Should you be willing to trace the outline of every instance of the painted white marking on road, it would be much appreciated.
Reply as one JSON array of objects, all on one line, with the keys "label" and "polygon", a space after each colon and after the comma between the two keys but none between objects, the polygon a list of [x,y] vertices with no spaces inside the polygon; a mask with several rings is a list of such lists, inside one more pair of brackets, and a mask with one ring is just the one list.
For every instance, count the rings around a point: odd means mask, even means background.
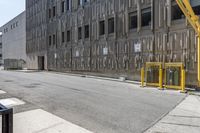
[{"label": "painted white marking on road", "polygon": [[7,99],[0,99],[0,104],[1,104],[7,107],[13,107],[18,105],[22,105],[26,103],[16,98],[9,98]]},{"label": "painted white marking on road", "polygon": [[[14,132],[17,133],[93,133],[83,128],[56,116],[52,114],[40,109],[35,109],[37,110],[33,110],[25,112],[14,114]],[[1,122],[0,120],[0,124],[1,126]]]}]

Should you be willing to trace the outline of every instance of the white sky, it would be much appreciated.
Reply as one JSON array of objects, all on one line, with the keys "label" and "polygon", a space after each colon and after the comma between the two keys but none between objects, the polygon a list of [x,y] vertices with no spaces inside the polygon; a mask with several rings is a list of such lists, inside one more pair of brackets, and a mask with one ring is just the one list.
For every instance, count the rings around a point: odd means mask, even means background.
[{"label": "white sky", "polygon": [[25,10],[25,0],[0,0],[0,27],[2,26],[18,15]]}]

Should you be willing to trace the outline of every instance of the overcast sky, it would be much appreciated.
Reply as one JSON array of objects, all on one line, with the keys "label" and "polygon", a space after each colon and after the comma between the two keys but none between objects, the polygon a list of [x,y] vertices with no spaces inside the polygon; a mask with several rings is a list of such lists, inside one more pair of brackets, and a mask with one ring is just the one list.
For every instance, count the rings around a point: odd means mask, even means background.
[{"label": "overcast sky", "polygon": [[25,10],[25,0],[0,0],[0,27],[8,22],[16,16],[18,15]]}]

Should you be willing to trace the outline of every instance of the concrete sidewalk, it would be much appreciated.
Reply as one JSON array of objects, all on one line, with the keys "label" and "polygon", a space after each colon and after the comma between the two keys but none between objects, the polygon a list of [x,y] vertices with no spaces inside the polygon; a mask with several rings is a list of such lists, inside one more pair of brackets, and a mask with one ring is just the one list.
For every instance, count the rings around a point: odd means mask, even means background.
[{"label": "concrete sidewalk", "polygon": [[200,131],[200,97],[198,96],[193,95],[189,95],[184,101],[180,103],[177,107],[164,117],[150,129],[145,132],[147,133],[199,133]]},{"label": "concrete sidewalk", "polygon": [[[14,133],[93,133],[81,127],[58,117],[52,114],[40,109],[35,109],[37,110],[33,110],[25,112],[14,114],[14,128],[13,126]],[[2,128],[1,125],[3,124],[0,124],[0,129]],[[0,132],[1,133],[1,130]]]}]

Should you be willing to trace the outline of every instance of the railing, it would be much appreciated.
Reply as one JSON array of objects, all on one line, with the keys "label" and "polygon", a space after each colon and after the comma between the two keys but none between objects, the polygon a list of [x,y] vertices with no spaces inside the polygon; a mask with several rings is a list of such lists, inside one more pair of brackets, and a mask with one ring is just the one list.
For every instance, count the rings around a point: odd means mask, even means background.
[{"label": "railing", "polygon": [[[146,82],[146,87],[147,86],[153,86],[158,87],[161,89],[163,89],[163,87],[167,89],[172,89],[181,90],[181,92],[186,92],[185,87],[185,72],[184,68],[183,63],[164,63],[164,65],[163,66],[161,62],[147,62],[144,69],[144,66],[141,70],[141,86],[144,87]],[[146,81],[145,80],[146,77]]]},{"label": "railing", "polygon": [[155,86],[161,88],[162,88],[162,82],[163,84],[162,78],[163,80],[162,71],[162,63],[160,62],[147,62],[145,66],[145,68],[146,69],[142,68],[141,73],[141,86],[144,87],[145,77],[146,79],[146,86]]},{"label": "railing", "polygon": [[13,110],[14,109],[10,108],[9,109],[1,104],[0,105],[0,114],[2,117],[2,133],[13,133]]}]

